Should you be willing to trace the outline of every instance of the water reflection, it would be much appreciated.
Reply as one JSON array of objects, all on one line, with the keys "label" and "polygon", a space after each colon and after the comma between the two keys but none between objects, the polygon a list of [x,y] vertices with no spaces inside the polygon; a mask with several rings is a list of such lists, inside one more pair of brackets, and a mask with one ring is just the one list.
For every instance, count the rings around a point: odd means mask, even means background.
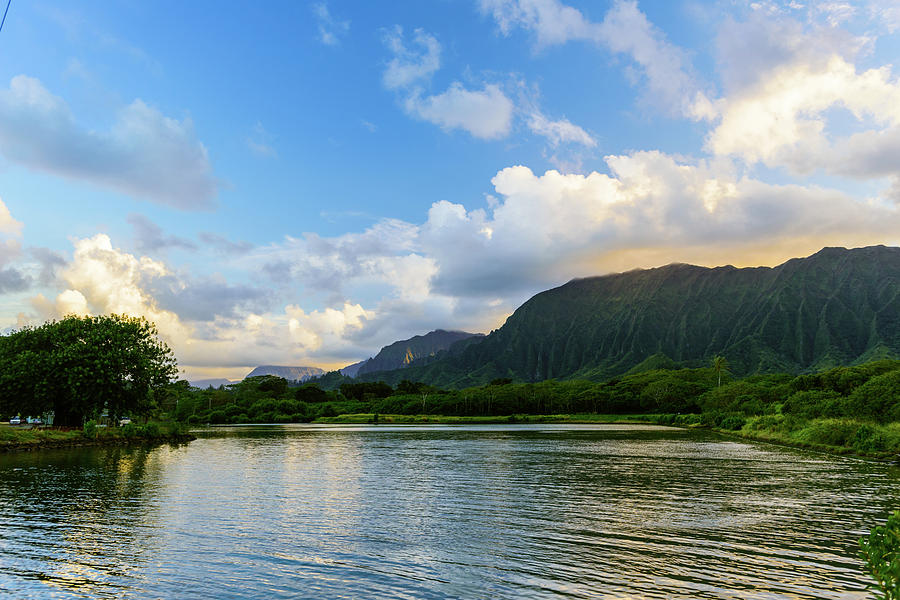
[{"label": "water reflection", "polygon": [[898,504],[897,472],[889,466],[722,439],[709,433],[647,427],[497,426],[477,427],[295,427],[228,428],[180,448],[77,450],[0,456],[0,516],[7,525],[0,530],[0,592],[27,597],[313,597],[470,598],[509,597],[863,598],[866,581],[856,556],[856,538]]}]

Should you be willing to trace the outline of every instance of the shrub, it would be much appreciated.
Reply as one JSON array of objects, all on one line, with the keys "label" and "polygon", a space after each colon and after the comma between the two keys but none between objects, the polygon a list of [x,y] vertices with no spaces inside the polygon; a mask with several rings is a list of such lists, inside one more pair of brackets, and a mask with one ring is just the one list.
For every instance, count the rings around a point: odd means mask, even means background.
[{"label": "shrub", "polygon": [[136,437],[140,435],[140,426],[134,423],[129,423],[122,427],[122,433],[124,437],[129,438]]},{"label": "shrub", "polygon": [[726,417],[722,419],[719,425],[720,428],[730,430],[740,430],[743,426],[745,422],[745,418],[741,416],[737,415],[732,415]]},{"label": "shrub", "polygon": [[97,422],[93,420],[89,420],[83,424],[83,434],[85,438],[91,439],[95,439],[97,436]]},{"label": "shrub", "polygon": [[886,525],[873,528],[868,536],[859,539],[860,556],[865,562],[870,575],[876,582],[874,586],[881,592],[874,594],[876,598],[884,600],[900,600],[900,511],[895,511],[888,519]]},{"label": "shrub", "polygon": [[820,444],[834,446],[849,446],[854,437],[857,432],[858,424],[851,421],[836,419],[823,419],[810,422],[797,433],[796,437],[802,441],[814,444]]},{"label": "shrub", "polygon": [[801,391],[793,394],[783,403],[782,412],[786,414],[792,414],[801,418],[811,419],[825,417],[837,417],[845,415],[842,398],[838,393],[831,391],[823,391],[814,390],[810,391]]},{"label": "shrub", "polygon": [[877,452],[885,450],[886,446],[886,441],[884,435],[873,426],[867,424],[859,427],[856,432],[852,444],[855,449],[861,452]]}]

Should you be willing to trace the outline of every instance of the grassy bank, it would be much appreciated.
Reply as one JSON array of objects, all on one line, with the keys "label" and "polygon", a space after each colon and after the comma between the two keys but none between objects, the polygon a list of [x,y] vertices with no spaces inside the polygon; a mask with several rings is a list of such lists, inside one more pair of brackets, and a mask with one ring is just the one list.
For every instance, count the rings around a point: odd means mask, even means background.
[{"label": "grassy bank", "polygon": [[609,424],[618,423],[622,424],[655,423],[660,415],[619,415],[586,413],[580,414],[529,415],[524,414],[501,416],[463,416],[426,414],[416,415],[394,414],[381,414],[369,413],[355,413],[314,419],[313,423],[338,424],[474,424],[547,423],[582,423]]},{"label": "grassy bank", "polygon": [[900,452],[900,422],[880,424],[845,418],[823,418],[808,420],[793,419],[784,415],[768,415],[757,417],[750,417],[740,430],[730,432],[745,438],[760,440],[831,453],[881,459],[896,458]]},{"label": "grassy bank", "polygon": [[83,430],[37,429],[18,426],[0,425],[0,452],[84,446],[96,446],[175,442],[189,441],[195,438],[177,423],[150,423],[143,426],[108,428],[89,428]]},{"label": "grassy bank", "polygon": [[748,417],[708,413],[677,415],[667,414],[654,416],[652,421],[658,424],[685,427],[707,428],[732,436],[841,455],[853,455],[866,458],[883,459],[893,459],[900,455],[900,422],[880,424],[871,421],[846,418],[822,418],[802,419],[789,414],[778,414]]}]

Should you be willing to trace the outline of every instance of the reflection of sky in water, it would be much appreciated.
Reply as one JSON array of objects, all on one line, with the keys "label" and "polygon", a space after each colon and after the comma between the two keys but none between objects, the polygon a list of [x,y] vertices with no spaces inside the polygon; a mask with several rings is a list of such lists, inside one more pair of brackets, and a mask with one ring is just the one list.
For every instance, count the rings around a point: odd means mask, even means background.
[{"label": "reflection of sky in water", "polygon": [[238,428],[173,449],[88,449],[0,456],[0,516],[7,525],[0,530],[0,591],[26,597],[351,597],[572,597],[863,598],[866,580],[856,557],[856,538],[898,504],[897,473],[889,466],[722,439],[708,433],[655,428],[543,426],[477,427],[291,427],[268,430]]}]

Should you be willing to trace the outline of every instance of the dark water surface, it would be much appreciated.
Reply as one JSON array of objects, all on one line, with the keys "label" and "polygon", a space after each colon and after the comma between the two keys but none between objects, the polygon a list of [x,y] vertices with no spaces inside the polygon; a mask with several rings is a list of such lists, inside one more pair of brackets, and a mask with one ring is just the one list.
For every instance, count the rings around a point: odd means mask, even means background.
[{"label": "dark water surface", "polygon": [[509,426],[338,427],[292,426],[237,428],[178,447],[82,449],[0,455],[0,595],[27,598],[742,598],[864,598],[867,581],[856,555],[856,539],[900,504],[900,472],[889,466],[722,438],[710,433],[644,426]]}]

